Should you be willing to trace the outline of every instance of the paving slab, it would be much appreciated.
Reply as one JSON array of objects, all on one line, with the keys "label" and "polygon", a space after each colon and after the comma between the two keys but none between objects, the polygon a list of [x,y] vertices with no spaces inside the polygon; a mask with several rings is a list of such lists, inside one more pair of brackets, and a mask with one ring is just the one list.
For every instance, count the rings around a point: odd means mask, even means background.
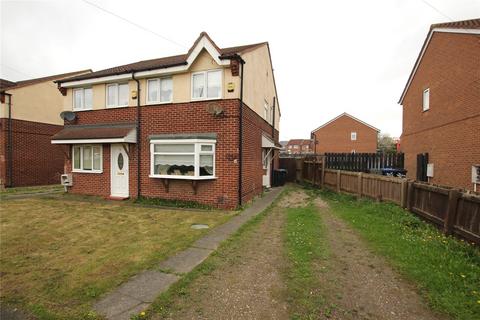
[{"label": "paving slab", "polygon": [[[157,271],[153,270],[145,271],[135,276],[95,304],[94,308],[96,312],[112,320],[128,320],[132,316],[146,309],[157,296],[168,289],[171,285],[181,278],[176,274],[186,273],[189,272],[207,258],[220,244],[234,233],[247,221],[267,208],[275,199],[280,193],[283,188],[274,188],[265,193],[263,197],[255,200],[251,205],[229,221],[222,225],[213,229],[206,235],[198,240],[189,248],[180,252],[159,264],[159,266],[164,272]],[[168,273],[167,270],[171,270],[174,273]]]},{"label": "paving slab", "polygon": [[194,267],[198,265],[206,259],[210,254],[214,250],[208,249],[191,247],[179,253],[164,261],[159,265],[160,269],[165,270],[165,271],[170,270],[176,273],[186,273],[191,271]]}]

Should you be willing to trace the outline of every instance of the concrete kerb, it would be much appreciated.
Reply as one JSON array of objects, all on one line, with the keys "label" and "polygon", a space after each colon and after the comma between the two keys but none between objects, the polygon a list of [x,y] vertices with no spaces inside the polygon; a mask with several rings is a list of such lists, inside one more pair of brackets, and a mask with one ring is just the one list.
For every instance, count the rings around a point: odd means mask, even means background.
[{"label": "concrete kerb", "polygon": [[104,316],[108,319],[130,319],[130,317],[146,309],[157,296],[168,289],[171,285],[180,279],[179,274],[187,273],[204,261],[220,244],[234,233],[246,222],[263,211],[280,195],[282,188],[273,188],[261,198],[255,200],[249,207],[226,223],[212,230],[206,235],[198,240],[189,248],[176,254],[159,264],[159,269],[164,271],[147,270],[135,276],[112,292],[101,299],[94,306],[94,310],[99,314]]}]

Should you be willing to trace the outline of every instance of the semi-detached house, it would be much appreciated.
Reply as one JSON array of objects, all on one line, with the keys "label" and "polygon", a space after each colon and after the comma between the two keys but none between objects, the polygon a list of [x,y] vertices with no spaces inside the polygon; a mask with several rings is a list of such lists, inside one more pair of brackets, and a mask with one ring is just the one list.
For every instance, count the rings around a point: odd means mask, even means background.
[{"label": "semi-detached house", "polygon": [[68,187],[69,192],[114,198],[147,197],[191,201],[223,208],[233,208],[261,193],[264,187],[269,187],[277,153],[280,112],[268,42],[220,49],[204,31],[186,54],[138,62],[57,81],[59,91],[64,95],[64,109],[67,113],[64,129],[52,138],[52,143],[62,145],[66,155],[65,172],[71,175],[72,186]]}]

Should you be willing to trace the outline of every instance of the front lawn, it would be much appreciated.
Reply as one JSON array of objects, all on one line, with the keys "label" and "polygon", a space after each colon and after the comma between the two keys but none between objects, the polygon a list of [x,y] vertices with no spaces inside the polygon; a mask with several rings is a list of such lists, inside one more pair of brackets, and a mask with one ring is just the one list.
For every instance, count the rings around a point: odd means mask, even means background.
[{"label": "front lawn", "polygon": [[153,268],[162,260],[176,252],[185,248],[207,230],[191,230],[190,226],[195,223],[207,224],[212,227],[228,220],[233,213],[218,211],[183,210],[148,208],[122,203],[82,200],[60,196],[56,197],[14,200],[3,200],[0,204],[0,241],[1,245],[0,268],[1,302],[19,307],[42,319],[61,319],[96,318],[91,312],[91,304],[100,296],[142,270]]},{"label": "front lawn", "polygon": [[474,246],[452,237],[446,237],[434,227],[424,222],[411,213],[395,205],[386,203],[378,203],[365,199],[357,201],[354,197],[324,190],[319,192],[329,203],[333,212],[345,220],[364,237],[375,251],[385,256],[392,265],[409,279],[416,284],[433,309],[446,313],[457,319],[480,319],[480,250]]}]

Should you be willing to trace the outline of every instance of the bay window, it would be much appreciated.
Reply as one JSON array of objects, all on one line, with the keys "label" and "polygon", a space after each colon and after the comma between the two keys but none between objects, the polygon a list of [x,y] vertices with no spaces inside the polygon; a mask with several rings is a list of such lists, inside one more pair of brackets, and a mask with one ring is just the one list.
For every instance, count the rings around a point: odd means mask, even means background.
[{"label": "bay window", "polygon": [[222,70],[210,70],[212,71],[197,72],[193,73],[191,82],[192,88],[191,96],[193,100],[210,99],[217,99],[221,98],[222,92]]},{"label": "bay window", "polygon": [[73,90],[73,111],[90,110],[92,109],[92,88],[78,88]]},{"label": "bay window", "polygon": [[129,86],[127,82],[122,84],[108,84],[106,88],[106,107],[123,107],[128,106],[129,100]]},{"label": "bay window", "polygon": [[172,102],[173,98],[173,85],[172,78],[161,78],[159,79],[151,79],[147,80],[147,103],[151,104],[158,103],[163,103]]},{"label": "bay window", "polygon": [[150,144],[151,162],[151,170],[150,177],[159,178],[190,179],[194,180],[215,178],[215,140],[200,140],[194,139],[192,140],[151,140]]},{"label": "bay window", "polygon": [[73,162],[72,166],[73,172],[91,172],[102,173],[102,145],[74,145],[72,148],[73,155],[72,156]]}]

